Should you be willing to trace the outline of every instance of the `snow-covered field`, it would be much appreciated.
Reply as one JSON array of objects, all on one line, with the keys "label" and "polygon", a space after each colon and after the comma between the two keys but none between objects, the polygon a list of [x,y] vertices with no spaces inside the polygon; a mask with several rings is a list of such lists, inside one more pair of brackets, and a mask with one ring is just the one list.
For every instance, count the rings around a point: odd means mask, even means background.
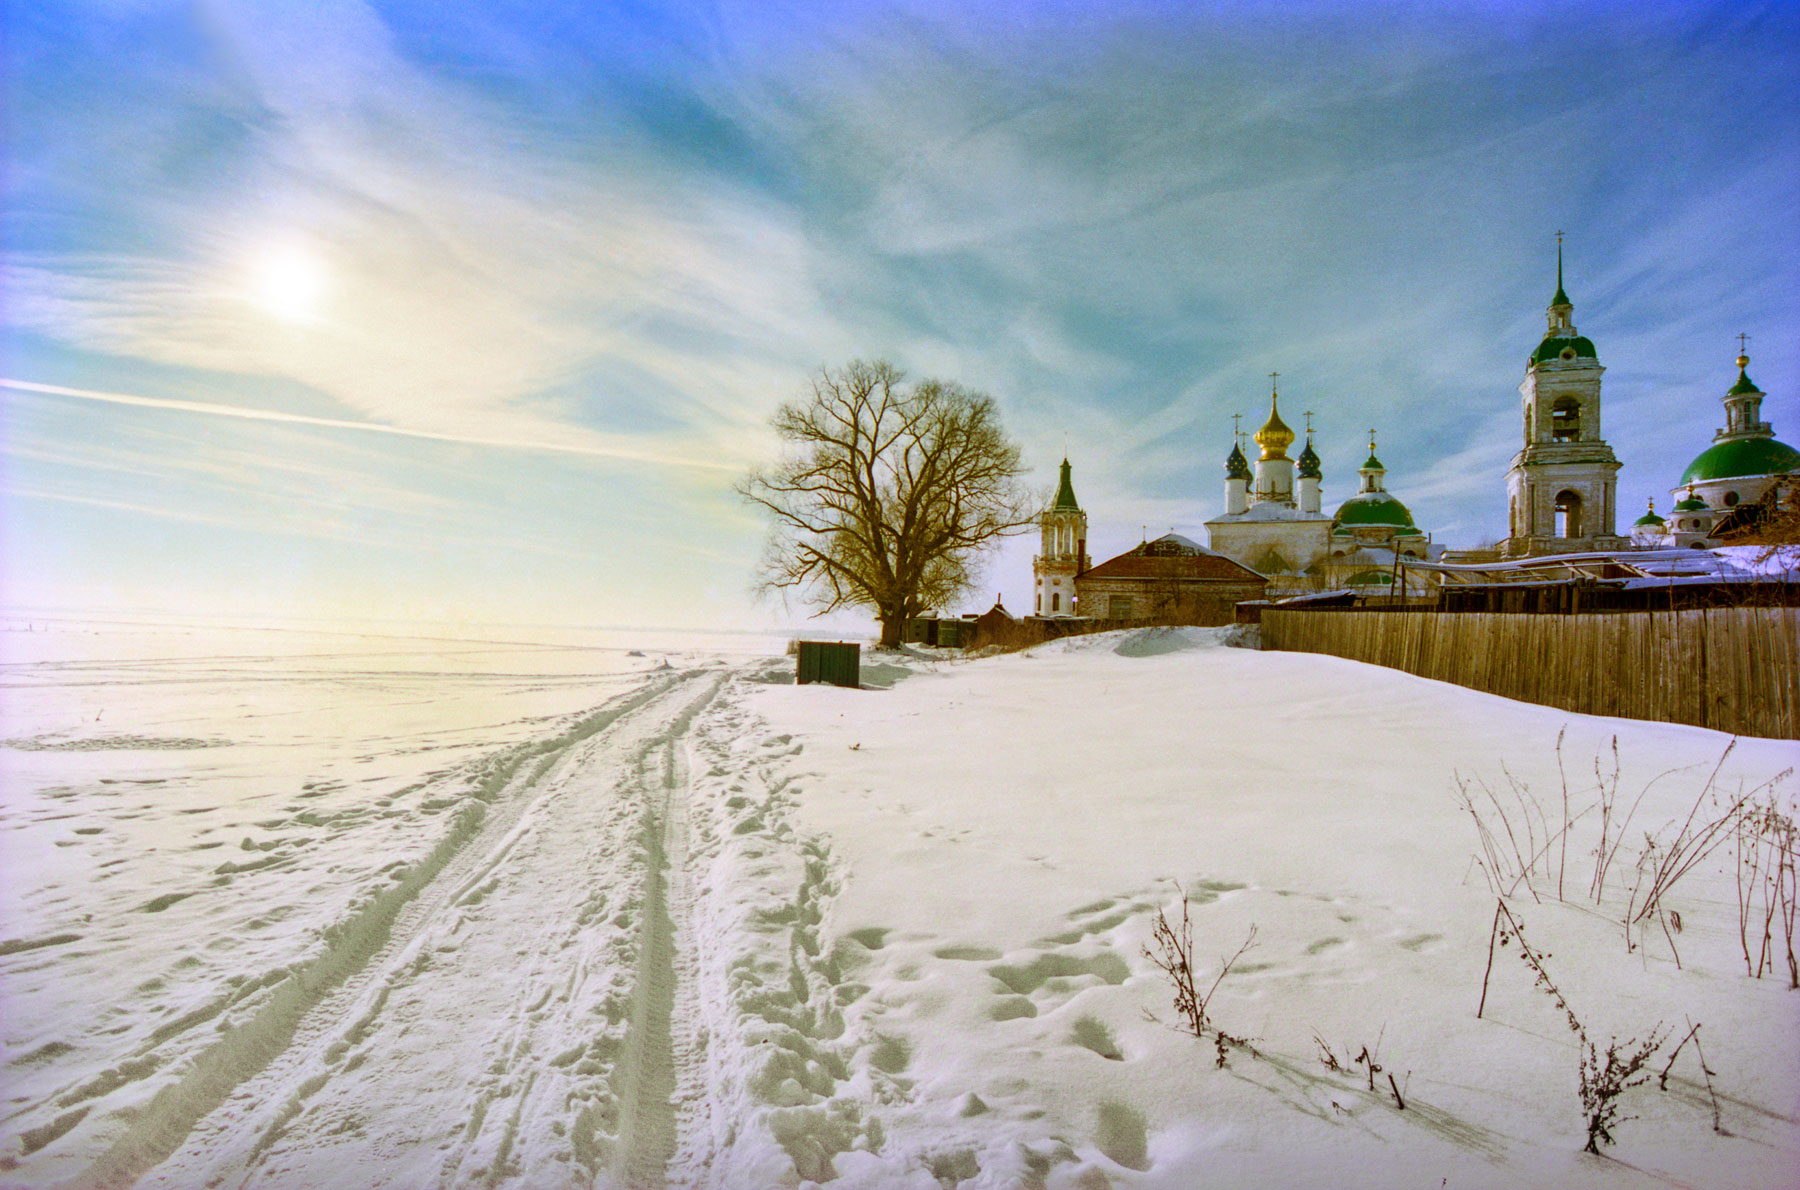
[{"label": "snow-covered field", "polygon": [[[1800,1000],[1781,965],[1759,980],[1744,973],[1731,843],[1688,872],[1667,899],[1681,929],[1621,929],[1645,830],[1668,841],[1692,805],[1764,786],[1793,813],[1799,745],[1727,738],[1686,727],[1572,716],[1336,659],[1226,647],[1221,630],[1113,633],[986,659],[865,654],[865,690],[792,686],[779,643],[751,638],[518,634],[486,640],[10,621],[0,639],[0,1186],[274,1186],[983,1187],[1793,1186],[1800,1166]],[[1515,782],[1560,822],[1558,736],[1575,829],[1508,901],[1572,1009],[1597,1041],[1674,1030],[1604,1157],[1584,1155],[1576,1038],[1512,946],[1500,948],[1477,1020],[1495,903],[1457,781],[1484,781],[1524,830]],[[1168,986],[1144,950],[1159,909],[1179,913],[1178,881],[1193,919],[1202,991],[1254,925],[1256,941],[1214,993],[1211,1018],[1248,1042],[1218,1067],[1214,1047],[1175,1030]],[[1629,838],[1595,903],[1596,759],[1610,780],[1615,736]],[[1664,1057],[1697,1022],[1710,1083],[1690,1042],[1658,1086]],[[1353,1058],[1366,1047],[1384,1068],[1374,1091]]]}]

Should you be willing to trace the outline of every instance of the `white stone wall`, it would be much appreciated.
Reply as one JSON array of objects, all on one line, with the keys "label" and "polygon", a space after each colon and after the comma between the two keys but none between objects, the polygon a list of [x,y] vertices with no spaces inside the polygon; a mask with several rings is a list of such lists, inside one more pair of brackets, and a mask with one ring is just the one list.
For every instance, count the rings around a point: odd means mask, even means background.
[{"label": "white stone wall", "polygon": [[1261,572],[1260,561],[1272,546],[1281,552],[1294,572],[1302,572],[1325,557],[1329,548],[1330,519],[1322,518],[1306,520],[1229,521],[1217,520],[1206,522],[1210,545],[1213,550]]}]

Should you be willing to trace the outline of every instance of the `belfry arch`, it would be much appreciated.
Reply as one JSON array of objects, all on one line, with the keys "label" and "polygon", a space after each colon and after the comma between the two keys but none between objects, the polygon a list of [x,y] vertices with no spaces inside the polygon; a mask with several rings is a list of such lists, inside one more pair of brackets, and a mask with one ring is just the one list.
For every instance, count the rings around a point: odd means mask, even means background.
[{"label": "belfry arch", "polygon": [[1582,523],[1582,511],[1583,503],[1580,493],[1566,489],[1556,494],[1554,506],[1554,526],[1555,536],[1559,538],[1579,538],[1583,536]]}]

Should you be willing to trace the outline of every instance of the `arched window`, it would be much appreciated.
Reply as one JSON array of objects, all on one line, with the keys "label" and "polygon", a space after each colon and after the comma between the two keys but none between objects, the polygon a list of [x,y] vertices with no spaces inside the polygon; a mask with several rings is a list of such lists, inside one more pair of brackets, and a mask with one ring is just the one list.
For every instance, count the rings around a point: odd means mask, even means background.
[{"label": "arched window", "polygon": [[1571,490],[1564,490],[1558,494],[1555,500],[1555,535],[1560,538],[1576,538],[1582,536],[1581,525],[1581,513],[1582,501],[1579,494]]},{"label": "arched window", "polygon": [[1559,442],[1574,442],[1580,437],[1580,403],[1573,397],[1565,396],[1556,399],[1551,412],[1551,424],[1552,440]]}]

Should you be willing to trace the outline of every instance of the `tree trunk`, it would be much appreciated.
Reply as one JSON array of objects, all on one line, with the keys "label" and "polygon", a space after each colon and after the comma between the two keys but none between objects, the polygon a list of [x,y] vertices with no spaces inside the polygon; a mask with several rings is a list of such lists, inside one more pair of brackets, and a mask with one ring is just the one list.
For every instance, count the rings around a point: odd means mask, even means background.
[{"label": "tree trunk", "polygon": [[891,613],[880,617],[881,629],[880,646],[886,648],[896,648],[901,646],[906,617],[898,613]]}]

